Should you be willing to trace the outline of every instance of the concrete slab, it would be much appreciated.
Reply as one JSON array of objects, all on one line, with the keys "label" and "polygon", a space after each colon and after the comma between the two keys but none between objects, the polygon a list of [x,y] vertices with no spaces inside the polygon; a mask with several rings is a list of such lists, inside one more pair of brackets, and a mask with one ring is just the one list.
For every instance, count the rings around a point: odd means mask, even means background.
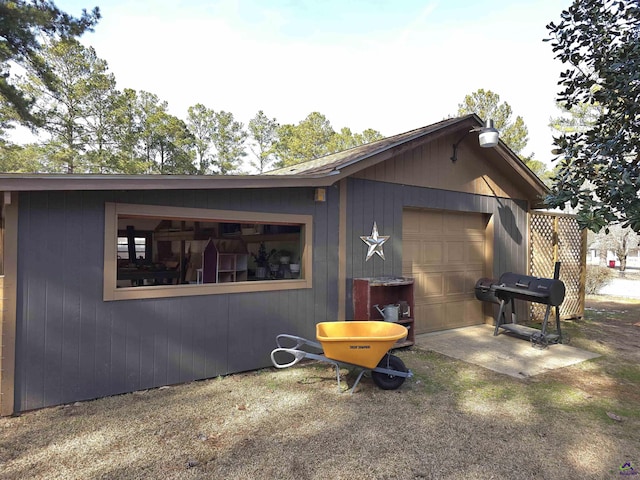
[{"label": "concrete slab", "polygon": [[600,356],[596,354],[566,345],[560,344],[551,345],[545,349],[534,348],[529,341],[503,333],[493,337],[494,327],[487,325],[480,325],[417,336],[416,345],[424,349],[430,350],[501,373],[518,378],[524,378],[540,374],[550,370],[576,364]]}]

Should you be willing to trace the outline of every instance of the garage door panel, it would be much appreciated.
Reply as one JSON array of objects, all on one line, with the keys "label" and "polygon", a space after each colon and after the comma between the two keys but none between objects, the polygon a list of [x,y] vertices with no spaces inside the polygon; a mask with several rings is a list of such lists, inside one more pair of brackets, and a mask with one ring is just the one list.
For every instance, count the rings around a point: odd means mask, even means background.
[{"label": "garage door panel", "polygon": [[443,212],[439,212],[443,219],[444,228],[447,233],[462,233],[465,229],[465,218],[464,214],[449,212],[446,217],[445,221]]},{"label": "garage door panel", "polygon": [[484,276],[484,270],[480,269],[476,270],[469,270],[465,272],[465,290],[464,288],[465,293],[470,294],[475,296],[475,287],[477,280]]},{"label": "garage door panel", "polygon": [[444,247],[442,242],[436,241],[422,241],[423,248],[421,250],[421,263],[428,264],[439,264],[443,263],[444,259]]},{"label": "garage door panel", "polygon": [[416,332],[426,333],[446,329],[445,314],[444,310],[445,306],[439,302],[438,304],[422,305],[416,305],[415,310],[415,326]]},{"label": "garage door panel", "polygon": [[440,322],[442,329],[458,328],[468,326],[476,325],[482,322],[477,322],[477,318],[483,318],[482,313],[481,302],[475,301],[476,306],[470,300],[462,300],[462,301],[447,303],[446,306],[445,312],[446,317],[444,322]]},{"label": "garage door panel", "polygon": [[419,230],[422,235],[435,236],[441,235],[444,231],[445,226],[442,216],[437,212],[426,212],[426,216],[424,215],[425,211],[416,211],[416,221],[420,226]]},{"label": "garage door panel", "polygon": [[485,244],[484,239],[480,240],[475,240],[469,241],[466,245],[466,251],[465,257],[468,263],[472,263],[483,265],[485,257]]},{"label": "garage door panel", "polygon": [[[442,273],[422,273],[418,275],[417,281],[414,280],[414,298],[417,296],[427,299],[430,297],[441,297],[444,293],[444,277]],[[416,293],[416,289],[416,283],[418,283],[418,289]]]},{"label": "garage door panel", "polygon": [[466,275],[465,272],[452,272],[445,275],[445,292],[447,296],[453,295],[464,294],[465,292],[465,279]]},{"label": "garage door panel", "polygon": [[[464,318],[468,319],[472,319],[481,318],[484,320],[483,303],[474,299],[475,300],[467,300],[465,303],[465,311]],[[473,325],[478,322],[475,322],[468,325]]]},{"label": "garage door panel", "polygon": [[403,274],[414,278],[415,323],[416,334],[483,323],[485,318],[481,303],[475,299],[475,284],[478,278],[485,276],[486,251],[485,232],[487,220],[483,214],[422,210],[406,210],[403,214]]},{"label": "garage door panel", "polygon": [[[464,323],[465,311],[465,300],[460,300],[462,301],[449,302],[445,304],[446,321],[445,325],[453,325],[460,326],[461,323]],[[450,326],[446,328],[454,328]]]},{"label": "garage door panel", "polygon": [[455,264],[461,264],[465,263],[465,241],[450,241],[446,243],[446,250],[445,263],[450,265]]},{"label": "garage door panel", "polygon": [[485,229],[486,229],[487,223],[486,219],[484,215],[466,215],[465,218],[465,226],[466,230],[480,232],[484,233]]},{"label": "garage door panel", "polygon": [[439,212],[429,212],[418,210],[405,210],[403,214],[403,233],[410,235],[414,235],[422,237],[429,236],[441,236],[444,230],[443,219]]}]

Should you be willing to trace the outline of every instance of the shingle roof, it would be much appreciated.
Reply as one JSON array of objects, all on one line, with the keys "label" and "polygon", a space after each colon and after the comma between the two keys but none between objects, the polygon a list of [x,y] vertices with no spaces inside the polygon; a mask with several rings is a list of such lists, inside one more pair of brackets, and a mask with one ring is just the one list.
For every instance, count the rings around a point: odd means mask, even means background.
[{"label": "shingle roof", "polygon": [[344,167],[358,162],[412,140],[464,121],[475,115],[469,115],[464,117],[448,119],[420,128],[379,140],[368,144],[362,145],[343,151],[331,154],[326,156],[266,172],[265,175],[325,175]]}]

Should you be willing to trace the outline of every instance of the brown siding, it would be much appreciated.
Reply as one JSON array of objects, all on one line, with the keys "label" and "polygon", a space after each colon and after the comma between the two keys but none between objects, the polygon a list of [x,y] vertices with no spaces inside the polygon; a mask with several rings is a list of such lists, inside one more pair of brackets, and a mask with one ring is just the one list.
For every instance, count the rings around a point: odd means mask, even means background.
[{"label": "brown siding", "polygon": [[481,195],[492,195],[508,198],[521,198],[511,181],[488,161],[488,156],[497,155],[490,149],[483,149],[477,145],[477,141],[470,134],[458,147],[458,159],[455,163],[451,161],[452,146],[460,137],[447,136],[403,153],[392,159],[356,173],[354,177],[363,179],[400,184],[462,192]]}]

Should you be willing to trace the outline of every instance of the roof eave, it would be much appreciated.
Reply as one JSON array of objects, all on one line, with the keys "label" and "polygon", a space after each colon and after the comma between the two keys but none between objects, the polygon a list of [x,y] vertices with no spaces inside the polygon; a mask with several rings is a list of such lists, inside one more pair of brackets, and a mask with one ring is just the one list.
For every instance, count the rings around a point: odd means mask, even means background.
[{"label": "roof eave", "polygon": [[290,175],[268,176],[264,175],[216,176],[195,176],[149,175],[142,176],[128,175],[70,175],[4,174],[0,175],[0,191],[65,191],[144,190],[222,189],[292,187],[319,187],[332,185],[336,180],[334,171],[322,174],[310,175]]}]

